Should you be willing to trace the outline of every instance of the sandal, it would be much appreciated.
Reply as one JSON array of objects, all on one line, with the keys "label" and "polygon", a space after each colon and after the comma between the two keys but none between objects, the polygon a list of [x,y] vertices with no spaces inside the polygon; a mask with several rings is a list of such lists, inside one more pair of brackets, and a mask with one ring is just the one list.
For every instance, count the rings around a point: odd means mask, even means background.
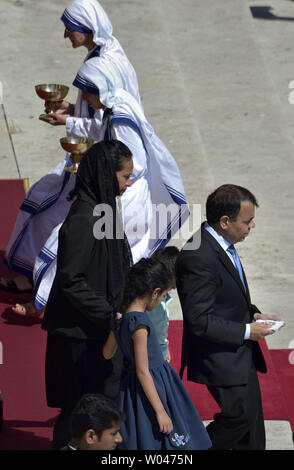
[{"label": "sandal", "polygon": [[[2,277],[1,276],[0,283],[0,288],[8,292],[15,293],[27,293],[32,292],[32,286],[31,288],[22,290],[23,289],[19,289],[14,279],[6,279]],[[1,282],[5,281],[6,283],[6,285],[5,285]],[[30,283],[32,282],[28,279],[28,280]]]},{"label": "sandal", "polygon": [[44,315],[45,308],[39,310],[34,306],[33,302],[27,302],[29,303],[21,304],[15,304],[15,305],[12,309],[14,313],[24,316],[32,317],[41,319],[45,316]]}]

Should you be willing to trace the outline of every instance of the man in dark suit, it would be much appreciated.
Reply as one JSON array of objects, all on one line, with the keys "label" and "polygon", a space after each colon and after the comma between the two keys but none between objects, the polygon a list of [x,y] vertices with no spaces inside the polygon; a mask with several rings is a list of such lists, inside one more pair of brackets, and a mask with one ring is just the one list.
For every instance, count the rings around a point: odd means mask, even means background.
[{"label": "man in dark suit", "polygon": [[235,185],[223,185],[215,190],[207,199],[206,208],[207,222],[203,223],[200,229],[187,243],[182,250],[176,263],[177,287],[183,313],[184,325],[182,350],[181,375],[187,364],[187,379],[207,385],[209,391],[221,408],[207,428],[213,444],[212,449],[265,449],[265,438],[264,423],[259,385],[256,371],[266,372],[266,366],[258,340],[274,332],[254,319],[278,319],[272,316],[261,314],[256,306],[252,304],[245,275],[238,256],[234,248],[235,243],[243,241],[254,227],[255,208],[258,204],[253,194],[246,189]]}]

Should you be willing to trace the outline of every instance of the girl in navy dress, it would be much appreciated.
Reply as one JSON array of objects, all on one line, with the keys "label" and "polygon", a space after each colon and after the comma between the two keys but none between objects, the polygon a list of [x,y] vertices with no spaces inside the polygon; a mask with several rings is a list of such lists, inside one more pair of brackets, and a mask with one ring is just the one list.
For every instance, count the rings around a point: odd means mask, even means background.
[{"label": "girl in navy dress", "polygon": [[113,330],[104,346],[103,352],[105,359],[110,359],[114,353],[118,344],[124,354],[124,367],[121,379],[120,388],[119,405],[126,415],[126,421],[122,423],[121,430],[123,441],[119,448],[123,450],[187,450],[208,449],[211,445],[210,438],[180,378],[173,368],[163,357],[155,330],[146,310],[152,310],[159,305],[171,286],[170,275],[164,264],[153,258],[143,258],[130,269],[127,277],[122,310],[123,314],[117,314],[113,324]]}]

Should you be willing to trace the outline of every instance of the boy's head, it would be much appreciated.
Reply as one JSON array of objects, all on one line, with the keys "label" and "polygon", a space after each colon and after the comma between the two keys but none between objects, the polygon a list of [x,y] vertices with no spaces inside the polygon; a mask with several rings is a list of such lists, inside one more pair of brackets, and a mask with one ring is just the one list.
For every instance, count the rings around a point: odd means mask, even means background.
[{"label": "boy's head", "polygon": [[116,403],[100,394],[85,394],[79,401],[71,414],[70,425],[71,444],[79,450],[114,450],[118,443],[122,442],[122,438],[120,434],[120,424],[124,419],[124,415],[118,407]]},{"label": "boy's head", "polygon": [[176,288],[176,284],[175,267],[176,260],[179,254],[179,249],[175,246],[166,246],[168,247],[158,249],[153,255],[152,257],[155,258],[164,264],[170,275],[170,289]]}]

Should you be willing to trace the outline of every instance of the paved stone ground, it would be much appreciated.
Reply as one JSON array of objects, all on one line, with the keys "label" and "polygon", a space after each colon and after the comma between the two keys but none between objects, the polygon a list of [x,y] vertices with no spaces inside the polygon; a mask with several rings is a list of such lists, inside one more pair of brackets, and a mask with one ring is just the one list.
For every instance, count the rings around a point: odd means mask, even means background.
[{"label": "paved stone ground", "polygon": [[[279,315],[287,321],[287,326],[267,340],[269,348],[288,348],[294,339],[293,298],[293,249],[292,234],[294,230],[293,205],[293,140],[294,106],[289,103],[289,84],[294,78],[292,46],[293,40],[294,2],[289,0],[204,0],[160,0],[101,0],[102,4],[108,13],[114,27],[114,33],[121,42],[137,72],[146,116],[156,131],[175,157],[181,170],[189,203],[204,204],[208,193],[220,184],[230,182],[248,187],[257,196],[260,206],[256,214],[256,228],[245,243],[239,245],[238,250],[244,263],[253,299],[262,311]],[[28,177],[31,184],[56,165],[65,156],[58,139],[65,135],[64,126],[52,127],[38,120],[44,104],[34,92],[34,84],[52,82],[70,85],[85,55],[85,50],[73,50],[68,40],[63,40],[63,27],[59,19],[68,0],[0,0],[0,79],[3,90],[3,100],[0,107],[0,178]],[[268,449],[293,449],[289,422],[267,422]],[[172,319],[182,318],[176,293],[170,307]],[[76,94],[72,86],[68,98],[74,103]],[[184,240],[174,240],[179,247]],[[206,214],[202,208],[202,220]]]}]

